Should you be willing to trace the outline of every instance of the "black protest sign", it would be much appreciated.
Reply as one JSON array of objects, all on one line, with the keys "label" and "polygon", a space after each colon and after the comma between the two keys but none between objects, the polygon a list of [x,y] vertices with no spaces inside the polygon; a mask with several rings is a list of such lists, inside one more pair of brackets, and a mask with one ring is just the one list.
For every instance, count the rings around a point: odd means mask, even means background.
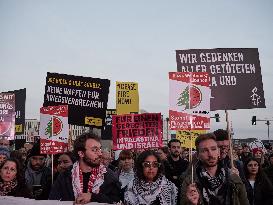
[{"label": "black protest sign", "polygon": [[24,134],[25,126],[25,112],[26,94],[26,88],[17,90],[11,91],[8,92],[10,93],[14,93],[15,95],[15,149],[18,149],[22,147],[26,141]]},{"label": "black protest sign", "polygon": [[265,108],[265,102],[259,57],[258,48],[220,48],[218,49],[202,49],[176,50],[177,71],[182,72],[206,72],[210,73],[211,81],[210,79],[211,95],[212,95],[211,102],[211,110],[247,109],[252,108]]},{"label": "black protest sign", "polygon": [[106,140],[112,140],[112,116],[117,114],[116,109],[107,109],[106,112],[105,125],[103,130],[101,139]]},{"label": "black protest sign", "polygon": [[25,112],[26,94],[26,90],[25,88],[23,89],[12,91],[15,95],[15,131],[15,135],[22,135],[24,134],[25,120]]},{"label": "black protest sign", "polygon": [[47,74],[45,90],[44,101],[43,106],[69,105],[69,124],[79,125],[80,126],[87,126],[99,128],[103,127],[105,123],[104,121],[107,107],[110,82],[110,80],[104,79],[78,76],[62,74],[48,72]]}]

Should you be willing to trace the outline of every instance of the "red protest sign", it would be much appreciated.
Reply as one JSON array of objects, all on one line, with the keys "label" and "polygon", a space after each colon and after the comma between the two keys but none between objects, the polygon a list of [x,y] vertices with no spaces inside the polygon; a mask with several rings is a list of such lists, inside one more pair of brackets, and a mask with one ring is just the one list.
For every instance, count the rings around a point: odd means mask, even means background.
[{"label": "red protest sign", "polygon": [[0,137],[3,137],[9,140],[14,140],[15,128],[15,95],[12,93],[0,93]]},{"label": "red protest sign", "polygon": [[210,96],[209,77],[208,73],[202,72],[169,72],[169,79],[170,99],[169,98],[170,105],[169,110],[169,114],[170,130],[206,130],[210,129],[210,119],[209,115],[210,107]]},{"label": "red protest sign", "polygon": [[113,145],[113,149],[116,150],[140,149],[144,149],[162,147],[162,119],[160,113],[146,113],[142,114],[118,115],[112,115],[112,123]]},{"label": "red protest sign", "polygon": [[62,153],[67,151],[68,141],[69,132],[68,117],[68,106],[64,105],[62,106],[52,106],[44,107],[40,108],[41,117],[40,122],[40,138],[41,154],[51,154]]}]

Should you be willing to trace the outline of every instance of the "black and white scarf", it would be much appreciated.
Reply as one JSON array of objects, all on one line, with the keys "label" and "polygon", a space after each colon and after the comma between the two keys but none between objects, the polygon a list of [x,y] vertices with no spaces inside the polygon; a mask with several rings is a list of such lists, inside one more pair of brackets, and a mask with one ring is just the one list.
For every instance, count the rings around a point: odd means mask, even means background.
[{"label": "black and white scarf", "polygon": [[143,205],[149,205],[156,201],[157,200],[159,200],[161,205],[172,205],[176,204],[177,198],[177,191],[178,193],[176,186],[171,182],[164,176],[160,176],[157,180],[151,183],[138,179],[137,177],[128,184],[128,187],[125,193],[124,200],[126,205],[136,205],[134,204]]},{"label": "black and white scarf", "polygon": [[199,171],[197,171],[198,175],[199,178],[202,184],[203,189],[201,190],[202,192],[203,197],[206,204],[224,204],[225,202],[225,196],[227,185],[226,187],[227,175],[227,169],[226,171],[224,167],[218,167],[218,169],[215,176],[213,177],[202,167],[198,167]]}]

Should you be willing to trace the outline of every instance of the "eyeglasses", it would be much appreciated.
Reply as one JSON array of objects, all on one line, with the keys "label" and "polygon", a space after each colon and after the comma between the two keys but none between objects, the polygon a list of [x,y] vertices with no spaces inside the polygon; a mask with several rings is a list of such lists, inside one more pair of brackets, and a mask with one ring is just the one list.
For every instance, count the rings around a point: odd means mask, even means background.
[{"label": "eyeglasses", "polygon": [[145,168],[153,168],[151,167],[155,168],[159,168],[161,165],[161,163],[155,162],[150,162],[146,161],[142,163],[142,166]]}]

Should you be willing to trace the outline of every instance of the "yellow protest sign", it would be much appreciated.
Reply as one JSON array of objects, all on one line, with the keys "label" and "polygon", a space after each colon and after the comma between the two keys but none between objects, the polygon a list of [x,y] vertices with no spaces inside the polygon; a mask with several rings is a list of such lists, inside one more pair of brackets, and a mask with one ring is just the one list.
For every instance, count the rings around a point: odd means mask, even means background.
[{"label": "yellow protest sign", "polygon": [[138,87],[138,83],[132,82],[116,82],[116,107],[117,113],[118,115],[134,113],[138,113],[139,111],[139,100]]},{"label": "yellow protest sign", "polygon": [[97,127],[102,126],[102,119],[101,118],[89,117],[86,116],[85,119],[85,123],[86,125],[97,126]]},{"label": "yellow protest sign", "polygon": [[197,137],[199,134],[203,134],[207,132],[204,130],[190,130],[192,131],[186,130],[178,130],[180,131],[176,131],[176,137],[181,143],[181,147],[190,148],[191,146],[191,140],[190,136],[192,135],[192,148],[196,149],[195,145],[195,141]]}]

